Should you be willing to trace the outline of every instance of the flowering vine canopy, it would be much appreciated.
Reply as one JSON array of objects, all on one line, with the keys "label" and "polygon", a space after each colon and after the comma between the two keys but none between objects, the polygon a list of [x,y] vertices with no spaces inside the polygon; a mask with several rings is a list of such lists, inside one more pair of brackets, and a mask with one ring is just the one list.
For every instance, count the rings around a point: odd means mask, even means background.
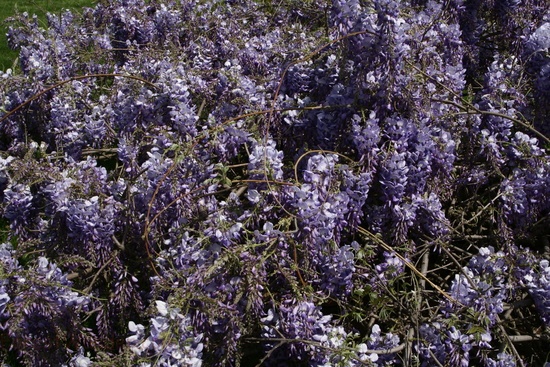
[{"label": "flowering vine canopy", "polygon": [[47,26],[28,13],[13,18],[8,35],[10,46],[20,51],[16,65],[0,73],[0,359],[5,366],[525,366],[541,366],[550,361],[547,352],[550,322],[550,4],[545,0],[281,0],[99,0],[94,8],[49,15]]}]

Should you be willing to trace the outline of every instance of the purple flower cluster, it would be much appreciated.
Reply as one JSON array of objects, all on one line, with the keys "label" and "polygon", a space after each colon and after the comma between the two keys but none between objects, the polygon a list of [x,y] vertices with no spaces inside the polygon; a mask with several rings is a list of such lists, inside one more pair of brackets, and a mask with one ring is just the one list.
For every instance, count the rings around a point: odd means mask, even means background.
[{"label": "purple flower cluster", "polygon": [[[453,326],[449,328],[437,322],[430,324],[423,324],[420,328],[421,343],[417,347],[421,356],[424,357],[423,366],[427,366],[432,365],[434,360],[441,364],[448,363],[449,365],[462,367],[470,365],[470,352],[473,347],[474,341],[473,335],[464,334]],[[490,342],[490,336],[482,335],[481,340],[485,342],[488,338]]]},{"label": "purple flower cluster", "polygon": [[[0,247],[0,263],[2,267],[3,276],[0,282],[0,319],[1,327],[0,332],[3,338],[9,338],[19,358],[27,364],[38,365],[44,365],[44,355],[49,355],[48,359],[59,364],[71,358],[77,358],[76,350],[82,347],[93,345],[93,334],[81,324],[81,316],[90,309],[91,303],[90,297],[73,289],[73,284],[57,265],[51,262],[46,257],[39,257],[35,264],[22,265],[20,261],[14,257],[16,253],[9,244],[3,243]],[[64,344],[60,345],[59,340],[65,340]],[[84,355],[80,359],[89,360]]]},{"label": "purple flower cluster", "polygon": [[333,154],[316,154],[309,157],[303,172],[303,181],[301,185],[293,188],[291,201],[295,209],[299,228],[297,236],[308,244],[307,252],[310,264],[322,278],[317,280],[329,293],[338,294],[342,293],[349,294],[352,287],[352,274],[354,270],[354,250],[350,245],[337,246],[345,241],[341,238],[362,220],[362,214],[361,210],[369,190],[371,174],[367,173],[354,174],[346,164],[338,164],[338,156]]},{"label": "purple flower cluster", "polygon": [[167,303],[162,301],[155,301],[158,315],[150,319],[150,330],[147,336],[143,325],[137,324],[132,321],[129,322],[128,328],[132,335],[126,338],[126,341],[134,353],[140,357],[148,357],[151,363],[144,362],[144,358],[140,360],[140,366],[174,366],[199,367],[203,364],[201,359],[203,346],[201,342],[202,334],[194,335],[190,332],[191,328],[189,317],[180,313],[178,309],[169,307]]},{"label": "purple flower cluster", "polygon": [[[479,249],[479,254],[472,257],[468,265],[462,269],[461,273],[456,275],[451,285],[449,293],[453,301],[447,300],[444,309],[446,319],[422,325],[420,329],[421,340],[416,346],[418,352],[426,358],[426,365],[431,365],[430,360],[437,359],[439,363],[466,366],[473,362],[472,351],[476,351],[476,361],[479,357],[485,366],[514,366],[522,362],[515,359],[513,355],[506,353],[500,353],[495,357],[491,352],[495,339],[503,338],[503,329],[493,327],[509,316],[505,312],[506,301],[514,297],[529,295],[544,324],[548,325],[548,261],[536,259],[528,250],[511,249],[509,256],[501,251],[496,252],[492,247]],[[456,311],[462,308],[467,308],[469,312],[461,313]]]},{"label": "purple flower cluster", "polygon": [[532,253],[527,252],[518,256],[516,272],[515,273],[519,281],[519,285],[525,288],[533,300],[536,308],[543,322],[546,326],[550,325],[550,288],[548,284],[549,273],[550,271],[548,260],[544,259],[540,260],[535,257]]},{"label": "purple flower cluster", "polygon": [[[468,266],[464,268],[462,274],[457,274],[451,284],[450,293],[451,297],[463,306],[471,308],[478,316],[480,325],[490,326],[496,324],[498,315],[503,312],[504,301],[506,297],[507,287],[505,283],[505,276],[509,270],[505,260],[505,254],[502,252],[495,253],[493,248],[488,248],[481,248],[478,255],[472,257]],[[451,309],[455,308],[455,305],[450,305]]]},{"label": "purple flower cluster", "polygon": [[[350,344],[353,335],[347,332],[344,328],[333,321],[331,315],[324,315],[320,309],[311,302],[305,301],[297,304],[289,300],[276,309],[269,309],[266,316],[261,319],[263,326],[262,337],[273,341],[266,346],[271,349],[272,356],[268,361],[268,365],[288,365],[288,356],[293,356],[311,366],[328,366],[335,365],[352,367],[364,365],[385,366],[396,362],[397,355],[390,351],[399,345],[400,340],[398,336],[391,333],[382,334],[380,326],[375,324],[366,343]],[[287,345],[277,344],[277,340],[281,341],[282,336],[288,343]]]}]

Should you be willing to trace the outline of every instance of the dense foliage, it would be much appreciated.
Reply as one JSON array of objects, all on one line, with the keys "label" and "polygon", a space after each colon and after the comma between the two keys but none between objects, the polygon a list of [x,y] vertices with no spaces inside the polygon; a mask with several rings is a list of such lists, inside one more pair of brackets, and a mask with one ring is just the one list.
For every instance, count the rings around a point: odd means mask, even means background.
[{"label": "dense foliage", "polygon": [[0,361],[9,366],[393,366],[537,366],[546,363],[550,320],[550,159],[550,4],[545,0],[332,0],[284,1],[204,0],[102,0],[94,9],[51,16],[46,30],[33,17],[23,13],[9,30],[10,45],[20,51],[18,68],[0,74],[0,194],[3,235],[0,250]]}]

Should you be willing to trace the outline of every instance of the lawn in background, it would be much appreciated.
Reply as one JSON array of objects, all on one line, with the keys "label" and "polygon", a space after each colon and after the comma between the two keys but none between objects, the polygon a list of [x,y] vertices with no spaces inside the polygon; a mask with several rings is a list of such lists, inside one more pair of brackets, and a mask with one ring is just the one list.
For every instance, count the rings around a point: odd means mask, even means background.
[{"label": "lawn in background", "polygon": [[13,50],[8,47],[6,34],[9,26],[5,20],[17,13],[27,12],[30,14],[37,14],[40,20],[46,27],[46,13],[58,13],[64,9],[69,9],[79,11],[84,7],[93,6],[96,1],[92,0],[23,0],[19,1],[9,0],[0,0],[0,30],[0,70],[4,70],[12,66],[18,54]]}]

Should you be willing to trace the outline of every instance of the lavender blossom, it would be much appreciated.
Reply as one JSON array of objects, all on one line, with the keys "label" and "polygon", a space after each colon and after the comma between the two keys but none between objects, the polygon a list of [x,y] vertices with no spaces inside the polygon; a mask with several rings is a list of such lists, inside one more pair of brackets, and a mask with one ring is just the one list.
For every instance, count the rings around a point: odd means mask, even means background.
[{"label": "lavender blossom", "polygon": [[150,319],[150,329],[148,337],[145,334],[145,329],[143,325],[130,321],[128,325],[128,329],[132,335],[126,338],[126,341],[134,353],[141,357],[145,357],[152,362],[144,365],[150,366],[154,365],[163,366],[181,366],[200,367],[202,364],[202,353],[203,347],[202,338],[202,334],[194,334],[190,325],[189,317],[181,314],[177,308],[170,307],[166,302],[156,300],[157,316]]}]

